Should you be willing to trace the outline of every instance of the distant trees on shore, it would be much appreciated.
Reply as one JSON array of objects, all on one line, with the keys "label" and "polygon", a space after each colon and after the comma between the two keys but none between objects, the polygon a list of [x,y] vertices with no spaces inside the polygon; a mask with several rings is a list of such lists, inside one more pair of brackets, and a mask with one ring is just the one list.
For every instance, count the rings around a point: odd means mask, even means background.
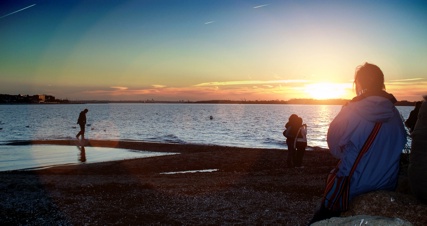
[{"label": "distant trees on shore", "polygon": [[[50,103],[73,104],[96,103],[176,103],[199,104],[289,104],[312,105],[342,105],[346,104],[350,100],[346,99],[327,99],[323,100],[313,99],[292,99],[287,101],[281,100],[216,100],[194,101],[157,101],[153,99],[149,100],[139,101],[120,101],[98,100],[87,100],[71,101],[67,100],[57,99],[53,96],[49,95],[18,95],[0,94],[0,104],[29,104]],[[415,102],[405,101],[399,101],[395,104],[398,106],[414,106]]]},{"label": "distant trees on shore", "polygon": [[0,94],[0,103],[5,104],[25,104],[46,103],[66,103],[70,102],[67,100],[63,100],[57,99],[54,97],[55,96],[42,94],[43,95],[25,95],[17,94],[19,95]]},{"label": "distant trees on shore", "polygon": [[[226,103],[235,104],[291,104],[312,105],[342,105],[346,104],[346,103],[351,100],[345,99],[326,99],[322,100],[316,99],[292,99],[287,101],[281,100],[273,100],[265,101],[267,100],[257,101],[259,100],[251,101],[246,100],[242,101],[222,100],[217,100],[199,101],[193,103],[209,103],[228,104]],[[404,100],[405,101],[399,101],[395,104],[398,106],[414,106],[416,102],[412,102]]]}]

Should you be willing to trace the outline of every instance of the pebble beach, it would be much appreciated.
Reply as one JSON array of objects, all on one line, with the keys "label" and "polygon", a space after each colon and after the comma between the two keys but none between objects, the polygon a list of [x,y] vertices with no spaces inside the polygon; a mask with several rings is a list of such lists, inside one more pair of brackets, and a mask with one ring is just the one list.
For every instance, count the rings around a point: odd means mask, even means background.
[{"label": "pebble beach", "polygon": [[[38,170],[0,172],[0,224],[5,225],[307,225],[321,199],[327,174],[337,162],[326,150],[309,151],[305,154],[303,168],[286,168],[286,150],[229,147],[223,146],[94,140],[88,140],[86,146],[118,148],[146,151],[177,153],[173,155],[96,163],[54,167]],[[427,206],[420,203],[403,189],[401,191],[382,193],[356,200],[346,215],[377,215],[386,217],[403,219],[415,225],[424,225],[427,221]],[[30,145],[46,144],[65,145],[74,145],[75,141],[68,140],[32,141]]]}]

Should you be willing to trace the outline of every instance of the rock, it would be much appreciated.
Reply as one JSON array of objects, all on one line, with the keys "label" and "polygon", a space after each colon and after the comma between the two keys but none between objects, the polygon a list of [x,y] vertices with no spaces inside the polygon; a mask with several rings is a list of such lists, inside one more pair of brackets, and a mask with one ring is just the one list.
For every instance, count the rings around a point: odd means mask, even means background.
[{"label": "rock", "polygon": [[397,218],[409,221],[414,224],[422,222],[420,219],[422,216],[427,214],[427,206],[419,202],[414,196],[407,194],[397,192],[385,191],[374,191],[354,198],[350,203],[349,210],[341,214],[341,217],[347,217],[351,216],[362,215],[381,216],[391,218]]},{"label": "rock", "polygon": [[399,218],[392,218],[377,216],[361,215],[356,216],[346,217],[341,217],[333,218],[317,222],[311,225],[314,226],[318,226],[343,225],[364,225],[387,226],[410,226],[414,225],[407,221],[403,220]]}]

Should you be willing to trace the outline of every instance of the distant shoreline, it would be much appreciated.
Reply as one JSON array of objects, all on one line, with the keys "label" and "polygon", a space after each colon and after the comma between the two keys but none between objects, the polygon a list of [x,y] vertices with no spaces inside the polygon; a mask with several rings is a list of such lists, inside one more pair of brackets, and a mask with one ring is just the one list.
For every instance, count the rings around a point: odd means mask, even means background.
[{"label": "distant shoreline", "polygon": [[[343,99],[328,99],[324,100],[310,99],[292,99],[287,101],[281,100],[254,100],[256,101],[248,100],[239,101],[235,100],[216,100],[194,101],[167,101],[145,100],[132,101],[128,100],[119,101],[103,100],[83,100],[75,101],[55,102],[51,102],[31,103],[21,102],[17,103],[13,102],[5,103],[7,102],[0,102],[0,105],[9,105],[44,104],[48,105],[55,104],[100,104],[123,103],[127,103],[150,104],[278,104],[311,105],[344,105],[351,100]],[[397,101],[395,105],[398,106],[415,106],[416,101],[405,101]]]}]

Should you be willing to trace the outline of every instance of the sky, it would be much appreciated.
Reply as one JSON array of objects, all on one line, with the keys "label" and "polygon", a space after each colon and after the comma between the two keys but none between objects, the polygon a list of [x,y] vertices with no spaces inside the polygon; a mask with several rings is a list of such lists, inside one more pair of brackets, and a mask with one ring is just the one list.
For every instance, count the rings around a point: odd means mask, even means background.
[{"label": "sky", "polygon": [[139,0],[134,1],[102,0],[2,0],[0,4],[0,94],[45,94],[68,100],[156,100],[160,101],[239,100],[286,100],[298,98],[312,98],[316,99],[335,98],[349,99],[355,96],[353,81],[356,67],[367,62],[378,65],[385,75],[386,89],[399,100],[418,101],[427,93],[427,3],[420,1],[370,1],[242,0]]}]

